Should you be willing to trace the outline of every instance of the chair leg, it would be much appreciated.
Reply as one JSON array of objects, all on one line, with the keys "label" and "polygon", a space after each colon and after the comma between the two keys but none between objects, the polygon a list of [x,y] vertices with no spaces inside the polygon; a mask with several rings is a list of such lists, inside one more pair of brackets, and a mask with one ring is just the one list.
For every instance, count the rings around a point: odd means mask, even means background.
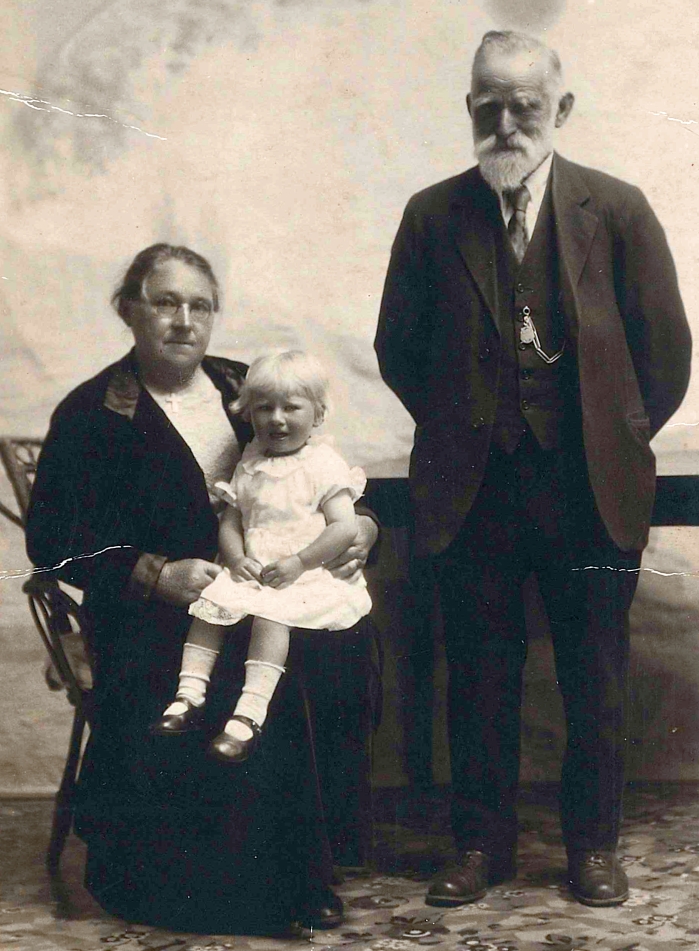
[{"label": "chair leg", "polygon": [[47,856],[47,868],[52,875],[57,872],[65,842],[71,829],[74,805],[74,797],[81,751],[82,740],[85,724],[85,717],[81,709],[76,708],[71,734],[68,753],[60,786],[56,794],[50,841]]}]

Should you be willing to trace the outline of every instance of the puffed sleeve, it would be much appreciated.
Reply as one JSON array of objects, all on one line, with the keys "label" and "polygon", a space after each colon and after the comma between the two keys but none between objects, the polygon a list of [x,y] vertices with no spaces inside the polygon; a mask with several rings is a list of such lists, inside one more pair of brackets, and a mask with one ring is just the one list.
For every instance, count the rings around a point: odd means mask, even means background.
[{"label": "puffed sleeve", "polygon": [[324,445],[317,448],[313,461],[313,475],[316,493],[316,504],[320,508],[330,499],[339,492],[343,490],[348,490],[354,503],[364,494],[366,486],[366,477],[362,469],[358,467],[350,467],[332,447]]},{"label": "puffed sleeve", "polygon": [[238,495],[235,485],[235,479],[231,483],[223,482],[219,482],[215,483],[213,493],[218,499],[235,508],[239,508]]},{"label": "puffed sleeve", "polygon": [[216,482],[213,488],[213,494],[227,505],[231,506],[236,509],[240,510],[240,499],[241,479],[245,473],[242,466],[239,462],[233,472],[230,482],[222,481]]}]

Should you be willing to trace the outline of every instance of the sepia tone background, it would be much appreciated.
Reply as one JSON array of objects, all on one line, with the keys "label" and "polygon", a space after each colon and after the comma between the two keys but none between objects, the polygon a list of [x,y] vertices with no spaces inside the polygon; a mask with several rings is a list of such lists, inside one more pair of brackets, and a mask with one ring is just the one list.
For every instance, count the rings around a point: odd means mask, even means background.
[{"label": "sepia tone background", "polygon": [[[211,351],[247,361],[267,347],[296,346],[316,351],[333,373],[335,412],[328,426],[346,457],[375,477],[406,475],[412,421],[380,380],[371,345],[389,250],[404,204],[414,191],[471,165],[470,126],[464,103],[473,51],[487,28],[512,27],[534,32],[559,50],[577,105],[556,146],[564,155],[641,185],[667,230],[692,328],[699,340],[699,251],[695,226],[699,140],[698,12],[691,0],[557,0],[109,0],[1,0],[4,53],[0,67],[0,123],[2,127],[0,246],[0,433],[43,435],[53,406],[72,387],[122,355],[130,337],[107,302],[133,253],[158,239],[187,244],[210,257],[223,286],[223,305]],[[654,529],[633,613],[631,776],[644,779],[699,779],[699,558],[696,528]],[[65,700],[43,690],[40,651],[15,575],[27,567],[20,532],[11,525],[0,529],[0,650],[10,689],[0,692],[0,785],[9,790],[49,789],[59,776],[69,716]],[[385,532],[381,564],[372,579],[387,655],[387,710],[377,744],[377,781],[389,785],[415,778],[415,709],[430,702],[415,686],[411,659],[415,633],[405,576],[405,537],[399,530]],[[524,773],[527,779],[557,779],[563,727],[543,617],[531,590],[532,641],[527,682]],[[683,407],[654,443],[662,474],[699,474],[699,379],[697,374]],[[435,665],[435,777],[447,780],[443,701],[444,663],[440,648],[418,643],[418,666]]]}]

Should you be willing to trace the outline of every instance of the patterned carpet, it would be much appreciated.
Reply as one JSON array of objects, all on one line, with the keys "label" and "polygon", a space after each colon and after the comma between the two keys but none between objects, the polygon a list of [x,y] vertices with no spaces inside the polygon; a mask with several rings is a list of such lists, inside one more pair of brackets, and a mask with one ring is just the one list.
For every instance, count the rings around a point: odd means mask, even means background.
[{"label": "patterned carpet", "polygon": [[519,879],[490,891],[483,902],[444,912],[424,905],[425,888],[431,874],[452,856],[443,791],[408,798],[401,790],[379,790],[377,797],[376,868],[371,872],[348,871],[338,890],[346,903],[347,922],[337,930],[302,934],[290,939],[181,934],[127,924],[103,913],[81,887],[83,846],[72,836],[63,859],[63,880],[51,887],[42,864],[51,815],[49,800],[0,800],[0,950],[5,951],[103,951],[111,947],[126,951],[222,951],[226,949],[284,951],[307,944],[319,949],[347,948],[353,951],[411,951],[415,946],[442,945],[444,951],[662,951],[699,948],[699,790],[695,784],[634,787],[628,793],[621,853],[630,879],[632,897],[617,908],[589,909],[573,901],[564,885],[565,857],[559,841],[555,796],[549,786],[529,789],[522,796]]}]

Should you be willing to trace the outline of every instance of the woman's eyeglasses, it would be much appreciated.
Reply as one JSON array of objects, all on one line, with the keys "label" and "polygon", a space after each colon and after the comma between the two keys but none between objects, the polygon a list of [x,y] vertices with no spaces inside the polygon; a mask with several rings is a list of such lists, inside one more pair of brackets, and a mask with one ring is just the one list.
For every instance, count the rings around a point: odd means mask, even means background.
[{"label": "woman's eyeglasses", "polygon": [[201,299],[190,301],[185,301],[169,296],[165,296],[152,301],[146,301],[158,317],[172,319],[179,313],[185,314],[193,320],[202,321],[210,318],[213,312],[213,304],[209,301]]}]

